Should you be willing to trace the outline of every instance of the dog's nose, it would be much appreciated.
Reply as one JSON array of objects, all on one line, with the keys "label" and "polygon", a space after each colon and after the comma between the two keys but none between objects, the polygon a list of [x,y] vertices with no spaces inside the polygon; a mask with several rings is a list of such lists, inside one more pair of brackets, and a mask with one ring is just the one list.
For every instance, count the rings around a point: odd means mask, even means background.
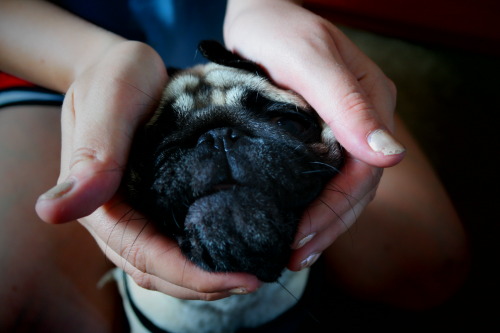
[{"label": "dog's nose", "polygon": [[198,140],[197,145],[206,144],[211,145],[214,149],[228,151],[232,149],[237,140],[243,136],[243,133],[237,129],[224,127],[226,128],[218,128],[210,130],[202,135]]}]

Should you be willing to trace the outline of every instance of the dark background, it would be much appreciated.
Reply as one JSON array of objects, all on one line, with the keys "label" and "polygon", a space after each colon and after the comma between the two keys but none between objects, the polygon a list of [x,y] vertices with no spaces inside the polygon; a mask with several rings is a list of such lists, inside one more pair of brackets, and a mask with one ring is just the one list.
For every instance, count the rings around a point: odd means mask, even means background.
[{"label": "dark background", "polygon": [[[400,17],[399,29],[396,21],[397,10],[385,12],[380,10],[371,21],[362,16],[349,15],[350,7],[361,1],[333,1],[346,8],[331,11],[323,5],[329,1],[305,1],[316,5],[315,10],[327,18],[354,26],[362,26],[363,30],[357,30],[344,26],[344,31],[361,49],[373,59],[396,84],[398,91],[397,113],[402,117],[427,154],[448,191],[461,217],[470,238],[472,254],[472,269],[466,282],[460,290],[443,305],[430,310],[413,312],[361,302],[334,290],[335,301],[319,305],[321,325],[328,321],[328,329],[310,322],[303,332],[350,332],[355,329],[405,332],[441,329],[448,331],[456,330],[493,331],[500,329],[500,219],[498,215],[500,178],[499,174],[500,134],[500,2],[478,1],[479,11],[467,17],[465,1],[436,1],[444,4],[439,13],[433,12],[431,7],[406,8],[406,17]],[[413,23],[418,21],[416,16],[428,14],[427,27],[419,29]],[[385,0],[381,3],[398,3],[392,0]]]},{"label": "dark background", "polygon": [[467,329],[495,331],[500,328],[500,275],[499,271],[500,255],[500,219],[498,215],[500,178],[498,156],[500,152],[499,128],[500,122],[500,62],[498,57],[432,45],[412,43],[351,31],[348,35],[369,54],[398,86],[398,100],[397,113],[402,117],[429,157],[449,193],[470,237],[472,256],[472,270],[466,283],[451,300],[436,309],[416,313],[393,311],[368,305],[353,306],[359,313],[358,320],[367,324],[373,323],[381,328],[393,325],[404,330],[400,324],[409,325],[408,329],[417,327],[424,328],[438,327],[450,329]]}]

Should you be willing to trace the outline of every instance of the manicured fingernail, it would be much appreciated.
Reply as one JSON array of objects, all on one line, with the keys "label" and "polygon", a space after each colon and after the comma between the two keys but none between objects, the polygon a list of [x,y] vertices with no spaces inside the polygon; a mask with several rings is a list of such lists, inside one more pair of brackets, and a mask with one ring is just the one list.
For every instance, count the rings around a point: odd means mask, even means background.
[{"label": "manicured fingernail", "polygon": [[41,201],[42,200],[51,200],[59,198],[63,196],[70,191],[73,187],[75,183],[74,180],[68,180],[64,182],[59,184],[58,184],[40,196]]},{"label": "manicured fingernail", "polygon": [[304,269],[310,267],[317,261],[321,254],[322,253],[314,253],[310,255],[305,259],[301,262],[301,269]]},{"label": "manicured fingernail", "polygon": [[376,152],[380,152],[385,155],[396,155],[401,153],[405,151],[404,146],[394,139],[392,135],[386,131],[381,129],[379,129],[372,132],[368,137],[368,143],[372,150]]},{"label": "manicured fingernail", "polygon": [[234,288],[230,290],[229,291],[230,294],[237,295],[241,295],[248,294],[248,290],[246,288],[242,287],[238,288]]},{"label": "manicured fingernail", "polygon": [[316,234],[317,233],[311,233],[300,240],[294,248],[294,249],[298,249],[302,247],[310,241]]}]

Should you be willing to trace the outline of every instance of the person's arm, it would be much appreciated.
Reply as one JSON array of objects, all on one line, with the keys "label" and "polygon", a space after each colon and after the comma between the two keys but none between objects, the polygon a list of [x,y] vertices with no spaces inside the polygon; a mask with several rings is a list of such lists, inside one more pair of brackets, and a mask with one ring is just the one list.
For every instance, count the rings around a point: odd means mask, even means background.
[{"label": "person's arm", "polygon": [[79,18],[67,13],[54,5],[40,1],[22,0],[23,1],[5,0],[0,3],[0,66],[1,70],[47,88],[62,92],[66,92],[75,79],[92,64],[97,62],[107,52],[126,40],[119,36],[90,24]]},{"label": "person's arm", "polygon": [[182,298],[213,299],[227,296],[232,293],[251,292],[260,285],[256,278],[247,274],[213,274],[202,271],[184,258],[174,241],[153,233],[153,227],[142,220],[122,221],[132,209],[122,203],[118,205],[110,203],[122,202],[115,195],[120,183],[134,131],[139,122],[154,109],[160,98],[167,79],[165,66],[159,55],[146,44],[127,40],[93,25],[51,4],[42,1],[16,0],[0,1],[0,69],[46,87],[65,93],[62,115],[62,154],[59,184],[41,196],[36,205],[38,215],[49,223],[63,223],[77,218],[89,230],[110,260],[133,276],[140,285]]}]

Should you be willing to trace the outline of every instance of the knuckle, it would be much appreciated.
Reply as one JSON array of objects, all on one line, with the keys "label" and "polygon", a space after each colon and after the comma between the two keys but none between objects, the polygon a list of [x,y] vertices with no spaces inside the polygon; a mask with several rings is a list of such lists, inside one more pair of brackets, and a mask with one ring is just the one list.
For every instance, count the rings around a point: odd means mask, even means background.
[{"label": "knuckle", "polygon": [[220,293],[200,293],[199,296],[199,300],[206,301],[215,301],[225,297],[227,296]]},{"label": "knuckle", "polygon": [[134,272],[128,273],[129,275],[139,287],[149,290],[155,290],[154,285],[152,281],[151,276],[147,274],[140,271],[134,270]]},{"label": "knuckle", "polygon": [[70,169],[72,169],[75,165],[85,161],[93,161],[98,160],[98,153],[96,149],[85,147],[80,147],[74,151],[70,162]]},{"label": "knuckle", "polygon": [[223,286],[223,282],[211,273],[209,273],[202,271],[200,276],[200,273],[194,274],[196,276],[196,280],[189,281],[189,282],[183,279],[183,285],[192,290],[200,294],[207,295],[212,295],[209,297],[218,297],[213,295],[221,292],[226,289]]},{"label": "knuckle", "polygon": [[397,87],[395,83],[390,78],[386,77],[387,87],[389,91],[389,92],[393,98],[396,98],[397,94]]},{"label": "knuckle", "polygon": [[383,168],[372,168],[372,179],[373,183],[372,183],[374,187],[377,187],[380,181],[383,174]]},{"label": "knuckle", "polygon": [[191,286],[191,289],[203,295],[207,295],[212,293],[215,291],[212,285],[208,284],[197,284]]},{"label": "knuckle", "polygon": [[124,245],[121,249],[119,254],[125,261],[125,266],[124,268],[125,270],[127,265],[130,265],[140,272],[142,273],[146,273],[146,266],[144,252],[142,247],[135,242],[133,242]]},{"label": "knuckle", "polygon": [[381,178],[383,174],[383,169],[381,168],[372,168],[372,172],[371,179],[372,177],[370,188],[367,195],[368,202],[372,202],[375,197],[380,183]]},{"label": "knuckle", "polygon": [[373,201],[376,195],[377,190],[378,186],[373,189],[373,190],[368,193],[368,202],[369,202]]},{"label": "knuckle", "polygon": [[345,117],[352,117],[353,113],[354,113],[359,117],[363,119],[368,120],[372,118],[373,108],[366,98],[366,97],[362,92],[357,90],[353,90],[344,96],[341,102],[342,106],[343,105],[342,109],[345,110]]},{"label": "knuckle", "polygon": [[71,84],[69,88],[65,95],[64,100],[63,98],[62,111],[63,117],[70,117],[71,120],[74,120],[75,116],[74,99],[74,84]]}]

